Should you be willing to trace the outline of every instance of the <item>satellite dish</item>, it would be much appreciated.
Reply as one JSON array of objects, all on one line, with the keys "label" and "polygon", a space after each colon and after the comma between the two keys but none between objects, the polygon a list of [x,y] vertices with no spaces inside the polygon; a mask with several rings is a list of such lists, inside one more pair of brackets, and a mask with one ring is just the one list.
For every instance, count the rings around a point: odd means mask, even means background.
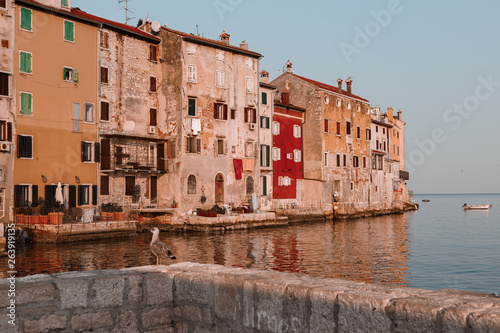
[{"label": "satellite dish", "polygon": [[158,33],[159,33],[161,28],[161,24],[157,21],[153,21],[151,24],[151,28],[153,32]]}]

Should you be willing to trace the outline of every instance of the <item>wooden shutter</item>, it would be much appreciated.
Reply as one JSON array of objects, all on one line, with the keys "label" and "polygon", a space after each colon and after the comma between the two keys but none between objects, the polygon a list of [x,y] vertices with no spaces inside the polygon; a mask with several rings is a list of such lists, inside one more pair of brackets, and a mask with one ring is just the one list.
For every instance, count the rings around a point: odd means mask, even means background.
[{"label": "wooden shutter", "polygon": [[151,176],[151,180],[150,184],[151,184],[150,194],[150,198],[152,201],[157,199],[157,177],[155,176]]},{"label": "wooden shutter", "polygon": [[5,73],[0,73],[0,95],[7,96],[9,95],[9,75]]},{"label": "wooden shutter", "polygon": [[214,119],[217,119],[218,103],[214,103]]},{"label": "wooden shutter", "polygon": [[189,98],[188,103],[189,104],[188,111],[188,115],[191,116],[196,116],[196,100],[192,98]]},{"label": "wooden shutter", "polygon": [[328,133],[328,119],[324,119],[324,132]]},{"label": "wooden shutter", "polygon": [[223,119],[226,120],[228,119],[228,106],[229,105],[225,104],[223,106]]},{"label": "wooden shutter", "polygon": [[157,61],[158,47],[155,45],[150,45],[150,60],[155,61]]},{"label": "wooden shutter", "polygon": [[101,120],[109,120],[109,103],[107,102],[101,101]]},{"label": "wooden shutter", "polygon": [[257,122],[256,120],[257,114],[256,109],[251,109],[252,111],[251,110],[252,114],[252,123],[256,123]]},{"label": "wooden shutter", "polygon": [[84,185],[78,185],[78,204],[79,206],[84,205],[84,191],[85,193]]},{"label": "wooden shutter", "polygon": [[153,108],[150,108],[150,126],[156,126],[157,124],[157,110]]},{"label": "wooden shutter", "polygon": [[17,157],[19,158],[23,156],[24,154],[23,140],[21,135],[18,135],[17,138]]},{"label": "wooden shutter", "polygon": [[125,179],[126,186],[125,193],[127,195],[132,195],[133,189],[133,188],[135,185],[135,177],[133,176],[126,176]]},{"label": "wooden shutter", "polygon": [[104,83],[108,83],[108,68],[104,67],[101,67],[101,82]]},{"label": "wooden shutter", "polygon": [[236,110],[232,109],[231,110],[231,119],[233,119],[233,121],[236,117]]},{"label": "wooden shutter", "polygon": [[265,195],[267,195],[267,176],[263,176],[262,179],[263,190],[262,194]]},{"label": "wooden shutter", "polygon": [[98,197],[98,190],[97,185],[92,185],[92,205],[96,206],[97,205]]},{"label": "wooden shutter", "polygon": [[75,185],[70,185],[69,188],[69,198],[68,202],[69,204],[69,208],[73,208],[76,207],[77,195],[76,190],[77,190]]},{"label": "wooden shutter", "polygon": [[108,139],[103,139],[101,142],[100,148],[101,152],[100,151],[101,170],[110,170],[111,168],[111,156],[110,148],[111,150],[110,144],[110,140]]},{"label": "wooden shutter", "polygon": [[7,124],[7,141],[12,142],[13,137],[12,136],[12,124],[13,123],[9,122]]},{"label": "wooden shutter", "polygon": [[160,171],[165,171],[165,144],[163,143],[158,143],[157,148],[157,169]]},{"label": "wooden shutter", "polygon": [[201,152],[201,139],[197,138],[196,141],[196,151],[199,155]]},{"label": "wooden shutter", "polygon": [[271,147],[268,145],[266,145],[266,165],[264,166],[269,167],[270,165],[270,157],[271,151],[270,153]]},{"label": "wooden shutter", "polygon": [[262,92],[262,104],[265,105],[267,104],[267,94],[266,92]]},{"label": "wooden shutter", "polygon": [[101,175],[100,180],[100,194],[103,195],[109,195],[109,176]]},{"label": "wooden shutter", "polygon": [[20,207],[21,203],[22,187],[21,185],[14,185],[14,207]]},{"label": "wooden shutter", "polygon": [[32,207],[37,207],[39,203],[38,200],[38,185],[32,185],[32,198],[31,203],[32,201]]},{"label": "wooden shutter", "polygon": [[94,145],[94,159],[97,164],[98,162],[99,164],[101,155],[100,148],[100,144],[99,142],[95,142]]},{"label": "wooden shutter", "polygon": [[74,41],[74,23],[69,21],[64,21],[64,39],[68,41]]},{"label": "wooden shutter", "polygon": [[31,23],[32,17],[32,13],[30,9],[25,8],[21,8],[21,28],[27,30],[32,30],[32,21]]},{"label": "wooden shutter", "polygon": [[48,204],[49,207],[53,207],[55,203],[55,194],[57,186],[53,185],[45,185],[45,200]]},{"label": "wooden shutter", "polygon": [[150,76],[150,90],[151,92],[155,92],[157,91],[156,82],[156,77]]},{"label": "wooden shutter", "polygon": [[83,162],[87,160],[86,147],[86,143],[85,141],[81,141],[81,161]]}]

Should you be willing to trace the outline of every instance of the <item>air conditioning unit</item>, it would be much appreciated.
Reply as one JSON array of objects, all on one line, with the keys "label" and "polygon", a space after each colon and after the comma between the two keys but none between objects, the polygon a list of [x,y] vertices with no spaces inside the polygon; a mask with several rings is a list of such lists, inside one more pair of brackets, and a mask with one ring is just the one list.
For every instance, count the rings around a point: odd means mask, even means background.
[{"label": "air conditioning unit", "polygon": [[249,124],[249,129],[251,130],[255,130],[256,128],[256,124],[252,123]]},{"label": "air conditioning unit", "polygon": [[148,131],[149,134],[156,134],[156,128],[157,130],[156,126],[149,126]]},{"label": "air conditioning unit", "polygon": [[10,144],[7,142],[2,142],[0,145],[0,151],[5,152],[10,152]]}]

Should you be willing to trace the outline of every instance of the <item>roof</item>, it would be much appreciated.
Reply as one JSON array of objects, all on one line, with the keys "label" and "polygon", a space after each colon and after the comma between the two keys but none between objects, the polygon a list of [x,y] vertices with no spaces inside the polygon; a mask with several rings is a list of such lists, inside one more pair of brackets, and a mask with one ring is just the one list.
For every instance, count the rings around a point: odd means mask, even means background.
[{"label": "roof", "polygon": [[199,44],[206,45],[225,50],[236,53],[238,53],[257,58],[264,57],[259,53],[255,52],[242,48],[227,44],[223,42],[203,37],[197,36],[192,34],[186,33],[162,26],[163,30],[176,34],[183,37],[187,41]]},{"label": "roof", "polygon": [[306,112],[306,109],[302,108],[301,107],[290,104],[286,104],[279,102],[274,102],[274,106],[291,109],[296,111],[305,112]]},{"label": "roof", "polygon": [[277,87],[268,83],[260,82],[259,83],[261,87],[264,87],[270,89],[277,89]]},{"label": "roof", "polygon": [[89,14],[83,11],[78,8],[72,8],[69,10],[61,9],[45,5],[33,0],[16,0],[16,2],[21,3],[28,4],[41,9],[46,9],[57,15],[75,18],[97,26],[102,25],[112,29],[116,29],[133,35],[147,39],[151,41],[159,43],[161,40],[160,38],[156,37],[149,33],[141,30],[135,27],[128,25],[105,19],[94,15]]},{"label": "roof", "polygon": [[388,123],[374,119],[372,118],[371,122],[376,124],[390,128],[394,127],[394,125],[390,123]]},{"label": "roof", "polygon": [[[338,94],[340,92],[339,91],[338,87],[329,85],[324,83],[300,76],[295,74],[291,74],[291,75],[305,81],[318,87],[319,88],[333,92]],[[346,90],[342,90],[342,94],[346,96],[352,97],[366,102],[370,102],[366,99],[362,98],[359,96],[352,94],[348,94]]]}]

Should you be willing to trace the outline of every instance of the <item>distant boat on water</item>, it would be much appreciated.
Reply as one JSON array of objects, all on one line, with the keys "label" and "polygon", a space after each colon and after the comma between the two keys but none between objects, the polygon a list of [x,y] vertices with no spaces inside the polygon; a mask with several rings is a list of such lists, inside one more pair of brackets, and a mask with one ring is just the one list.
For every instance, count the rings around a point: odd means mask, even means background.
[{"label": "distant boat on water", "polygon": [[423,199],[422,202],[430,202],[430,200],[428,199]]},{"label": "distant boat on water", "polygon": [[462,206],[464,210],[487,210],[491,207],[494,205],[485,204],[481,205],[467,205],[465,202],[463,206]]}]

